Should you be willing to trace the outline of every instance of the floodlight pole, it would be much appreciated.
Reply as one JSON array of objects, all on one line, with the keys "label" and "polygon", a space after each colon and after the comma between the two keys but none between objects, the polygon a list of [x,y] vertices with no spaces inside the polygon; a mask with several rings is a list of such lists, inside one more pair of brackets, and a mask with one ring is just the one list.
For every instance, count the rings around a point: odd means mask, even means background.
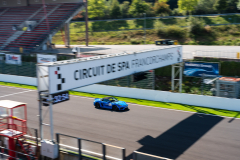
[{"label": "floodlight pole", "polygon": [[43,138],[43,133],[42,118],[42,102],[41,93],[42,92],[38,91],[39,99],[39,116],[38,114],[39,118],[39,123],[40,137],[41,141]]},{"label": "floodlight pole", "polygon": [[54,140],[54,132],[53,119],[52,102],[53,104],[52,99],[53,101],[52,96],[53,95],[49,94],[49,98],[50,102],[49,107],[50,112],[49,110],[50,117],[50,121],[51,135],[51,139],[53,143]]}]

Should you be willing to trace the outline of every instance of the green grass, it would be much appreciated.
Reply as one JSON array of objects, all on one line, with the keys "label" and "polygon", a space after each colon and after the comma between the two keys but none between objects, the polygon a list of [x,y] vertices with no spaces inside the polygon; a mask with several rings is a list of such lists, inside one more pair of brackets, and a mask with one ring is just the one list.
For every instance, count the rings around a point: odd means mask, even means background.
[{"label": "green grass", "polygon": [[[194,112],[201,113],[216,115],[221,116],[232,117],[236,118],[240,118],[240,112],[227,110],[217,109],[204,107],[188,105],[183,104],[169,103],[154,101],[140,99],[136,99],[124,97],[115,97],[121,100],[126,102],[131,103],[142,105],[157,107],[171,109],[177,110]],[[102,98],[110,95],[95,94],[93,93],[86,93],[82,92],[70,91],[71,96],[72,95],[88,97],[97,98]],[[32,89],[36,90],[37,88],[38,87],[25,85],[5,82],[0,82],[0,86],[1,85],[16,87],[31,89]]]}]

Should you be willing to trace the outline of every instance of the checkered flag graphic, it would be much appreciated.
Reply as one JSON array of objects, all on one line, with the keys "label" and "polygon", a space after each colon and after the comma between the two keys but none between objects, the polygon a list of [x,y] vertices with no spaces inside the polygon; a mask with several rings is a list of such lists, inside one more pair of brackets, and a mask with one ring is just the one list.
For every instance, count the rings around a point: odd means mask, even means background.
[{"label": "checkered flag graphic", "polygon": [[59,84],[57,84],[57,90],[62,90],[62,84],[66,83],[65,82],[65,78],[62,78],[62,75],[58,72],[60,72],[60,67],[57,67],[57,71],[55,71],[55,73],[57,76],[57,78],[61,80],[61,83]]}]

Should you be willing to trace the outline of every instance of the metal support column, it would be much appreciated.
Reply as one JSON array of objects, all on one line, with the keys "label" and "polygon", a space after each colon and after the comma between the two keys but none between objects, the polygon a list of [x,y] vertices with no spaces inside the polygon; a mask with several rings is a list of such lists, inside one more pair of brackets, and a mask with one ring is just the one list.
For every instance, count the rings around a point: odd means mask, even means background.
[{"label": "metal support column", "polygon": [[126,160],[126,149],[124,148],[122,148],[122,160]]},{"label": "metal support column", "polygon": [[142,13],[144,14],[144,44],[146,44],[146,13]]},{"label": "metal support column", "polygon": [[52,96],[50,93],[49,98],[50,102],[49,106],[49,110],[50,118],[49,116],[50,120],[50,124],[51,136],[51,140],[53,143],[54,139],[54,130],[53,126],[54,128],[53,123],[53,117],[52,104]]},{"label": "metal support column", "polygon": [[155,70],[151,70],[154,72],[152,72],[153,76],[153,79],[152,90],[155,90]]},{"label": "metal support column", "polygon": [[[171,85],[171,89],[173,93],[178,86],[179,89],[179,93],[183,92],[182,91],[182,73],[183,75],[182,71],[183,63],[180,63],[172,65],[172,70]],[[174,82],[177,81],[176,83]]]},{"label": "metal support column", "polygon": [[[48,92],[39,92],[39,119],[40,137],[42,141],[44,139],[43,134],[44,133],[43,130],[43,125],[51,127],[50,128],[50,133],[51,141],[54,142],[54,134],[53,117],[53,111],[52,107],[53,109],[52,95],[47,93]],[[43,122],[43,118],[42,109],[43,104],[46,104],[49,108],[48,107],[49,111],[49,116],[50,120],[49,124]]]},{"label": "metal support column", "polygon": [[171,91],[173,92],[175,89],[175,80],[174,82],[175,76],[175,68],[173,64],[172,66],[172,70],[171,83]]},{"label": "metal support column", "polygon": [[134,150],[133,155],[133,160],[137,160],[136,152]]},{"label": "metal support column", "polygon": [[79,137],[78,142],[78,153],[79,151],[78,155],[79,153],[78,159],[81,160],[82,160],[82,156],[81,147],[82,149],[81,144],[81,139]]},{"label": "metal support column", "polygon": [[132,75],[128,75],[127,78],[127,87],[130,87],[130,82],[131,84],[130,80],[131,82],[131,77],[130,76]]},{"label": "metal support column", "polygon": [[[60,136],[59,133],[56,133],[56,141],[58,145],[58,155],[60,155]],[[60,156],[59,157],[60,157]],[[60,158],[59,158],[60,159]]]},{"label": "metal support column", "polygon": [[88,40],[89,42],[88,33],[88,0],[85,0],[85,12],[86,10],[85,15],[85,22],[86,32],[85,30],[86,34],[86,46],[88,46]]},{"label": "metal support column", "polygon": [[102,159],[105,160],[106,160],[106,147],[104,143],[102,143],[102,155],[103,155]]},{"label": "metal support column", "polygon": [[38,92],[39,96],[39,127],[40,135],[40,139],[43,140],[43,133],[42,118],[42,103],[41,92]]},{"label": "metal support column", "polygon": [[69,22],[67,24],[66,22],[64,26],[65,34],[65,45],[66,47],[70,47],[70,35]]},{"label": "metal support column", "polygon": [[180,63],[179,72],[179,85],[180,83],[179,87],[179,91],[181,94],[182,90],[182,82],[183,68],[183,63]]}]

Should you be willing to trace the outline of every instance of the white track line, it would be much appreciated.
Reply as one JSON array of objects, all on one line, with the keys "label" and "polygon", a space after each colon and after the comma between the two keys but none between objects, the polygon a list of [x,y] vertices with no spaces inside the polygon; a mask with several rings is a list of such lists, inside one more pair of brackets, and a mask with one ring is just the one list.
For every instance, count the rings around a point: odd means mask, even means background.
[{"label": "white track line", "polygon": [[28,92],[34,91],[36,90],[29,90],[27,91],[26,91],[15,93],[2,96],[0,96],[0,98],[1,98],[14,95],[19,94],[20,94]]},{"label": "white track line", "polygon": [[9,88],[15,89],[28,90],[32,90],[30,89],[22,88],[12,87],[8,86],[4,86],[0,85],[0,87]]}]

